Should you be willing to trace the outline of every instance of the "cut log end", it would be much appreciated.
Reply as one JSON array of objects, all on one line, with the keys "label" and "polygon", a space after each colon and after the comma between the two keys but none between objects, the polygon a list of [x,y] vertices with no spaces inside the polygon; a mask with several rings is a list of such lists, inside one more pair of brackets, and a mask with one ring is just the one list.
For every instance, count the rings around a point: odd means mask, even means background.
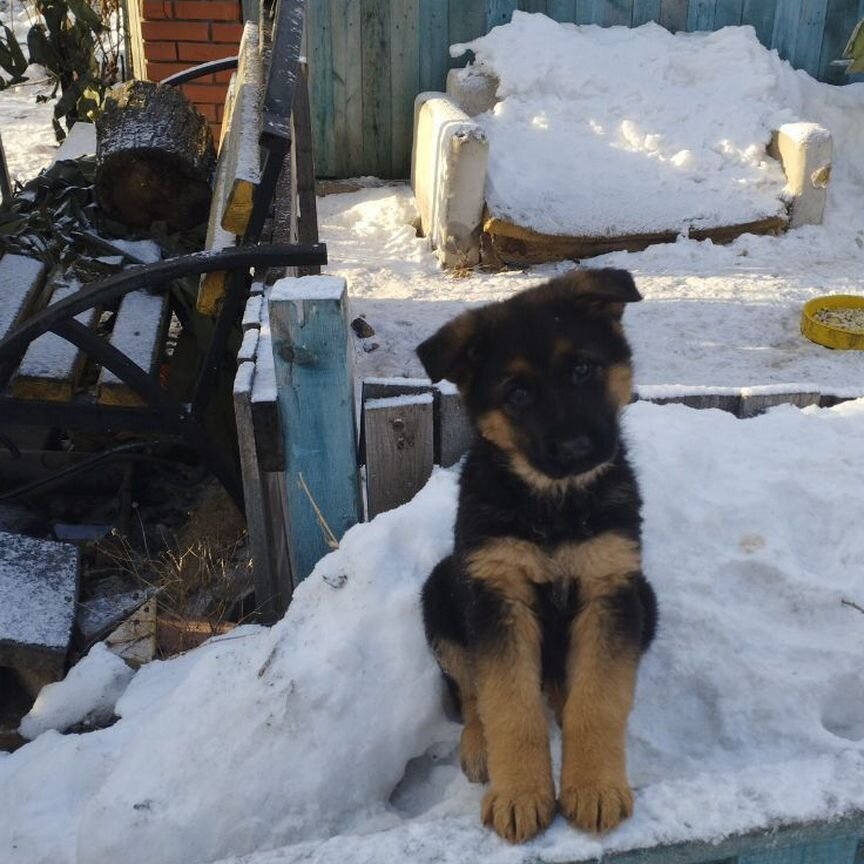
[{"label": "cut log end", "polygon": [[208,122],[178,89],[150,82],[132,81],[113,91],[97,124],[97,161],[96,192],[99,203],[110,214],[134,227],[147,227],[155,222],[166,222],[171,228],[186,229],[206,221],[210,205],[212,176],[215,165],[215,150]]}]

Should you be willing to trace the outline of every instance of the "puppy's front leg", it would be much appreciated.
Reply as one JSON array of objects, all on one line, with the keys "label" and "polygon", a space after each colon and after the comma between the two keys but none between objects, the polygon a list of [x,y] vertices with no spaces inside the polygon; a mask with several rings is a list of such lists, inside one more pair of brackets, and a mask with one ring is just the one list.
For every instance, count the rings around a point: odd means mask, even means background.
[{"label": "puppy's front leg", "polygon": [[640,601],[636,583],[640,565],[638,543],[615,534],[605,534],[579,545],[571,555],[579,577],[582,609],[571,626],[570,645],[567,661],[568,692],[563,714],[563,752],[560,801],[562,812],[575,827],[594,833],[609,831],[632,814],[633,798],[627,777],[626,760],[627,721],[633,702],[642,626]]},{"label": "puppy's front leg", "polygon": [[548,724],[542,696],[541,651],[541,628],[535,612],[532,568],[539,562],[533,549],[524,555],[517,545],[498,542],[472,557],[469,570],[477,589],[477,624],[472,658],[479,714],[486,737],[490,788],[483,801],[482,820],[510,842],[524,842],[551,823],[555,810],[555,800],[548,735]]},{"label": "puppy's front leg", "polygon": [[481,650],[475,656],[475,669],[479,711],[486,737],[490,788],[483,801],[482,812],[483,822],[509,841],[519,843],[531,838],[550,823],[554,815],[555,801],[549,746],[547,721],[542,702],[540,667],[540,631],[532,612],[511,605],[506,633],[500,641]]}]

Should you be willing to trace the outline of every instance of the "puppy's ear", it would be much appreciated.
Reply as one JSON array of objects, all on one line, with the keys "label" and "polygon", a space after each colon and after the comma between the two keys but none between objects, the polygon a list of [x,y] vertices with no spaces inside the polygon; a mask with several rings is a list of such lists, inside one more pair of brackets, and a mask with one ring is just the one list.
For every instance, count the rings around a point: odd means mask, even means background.
[{"label": "puppy's ear", "polygon": [[443,379],[449,380],[460,386],[465,383],[470,372],[472,363],[476,360],[476,343],[478,332],[478,315],[470,310],[455,318],[418,346],[416,352],[425,370],[432,381],[437,382]]},{"label": "puppy's ear", "polygon": [[643,298],[637,289],[632,276],[628,271],[610,268],[601,269],[574,269],[553,280],[571,292],[574,299],[585,303],[596,310],[618,319],[622,317],[625,304],[639,301]]}]

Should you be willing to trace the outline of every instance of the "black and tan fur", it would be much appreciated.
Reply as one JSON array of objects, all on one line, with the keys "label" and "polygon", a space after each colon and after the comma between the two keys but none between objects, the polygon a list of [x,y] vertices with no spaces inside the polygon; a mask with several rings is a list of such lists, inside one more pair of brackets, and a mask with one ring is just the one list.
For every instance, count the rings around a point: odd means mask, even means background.
[{"label": "black and tan fur", "polygon": [[423,587],[423,609],[427,636],[442,669],[460,701],[464,725],[459,754],[469,780],[490,783],[481,808],[483,821],[512,843],[527,840],[549,824],[556,810],[544,692],[563,731],[563,761],[558,805],[573,826],[596,833],[611,829],[632,812],[633,801],[626,770],[625,738],[639,658],[653,639],[656,619],[655,595],[641,572],[639,490],[619,435],[618,414],[631,397],[630,351],[620,323],[624,304],[641,299],[629,273],[615,270],[575,270],[509,300],[462,314],[418,347],[418,356],[434,382],[446,377],[457,384],[478,435],[462,469],[454,553],[438,564]]}]

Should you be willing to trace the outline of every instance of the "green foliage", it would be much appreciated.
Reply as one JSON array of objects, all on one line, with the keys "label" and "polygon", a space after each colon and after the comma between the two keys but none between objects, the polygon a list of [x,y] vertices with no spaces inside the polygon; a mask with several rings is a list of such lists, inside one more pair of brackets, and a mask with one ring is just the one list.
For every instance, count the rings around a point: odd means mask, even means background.
[{"label": "green foliage", "polygon": [[60,95],[54,106],[53,126],[59,142],[67,135],[60,121],[65,121],[67,128],[80,119],[93,120],[101,107],[107,90],[118,79],[120,46],[118,34],[109,26],[112,19],[116,21],[120,11],[119,0],[101,0],[97,11],[88,0],[27,0],[33,8],[35,22],[28,31],[27,44],[29,59],[25,57],[8,26],[0,34],[0,65],[11,77],[9,84],[24,80],[23,74],[29,63],[38,64],[46,70],[53,86],[50,93],[37,96],[37,101],[47,101]]}]

